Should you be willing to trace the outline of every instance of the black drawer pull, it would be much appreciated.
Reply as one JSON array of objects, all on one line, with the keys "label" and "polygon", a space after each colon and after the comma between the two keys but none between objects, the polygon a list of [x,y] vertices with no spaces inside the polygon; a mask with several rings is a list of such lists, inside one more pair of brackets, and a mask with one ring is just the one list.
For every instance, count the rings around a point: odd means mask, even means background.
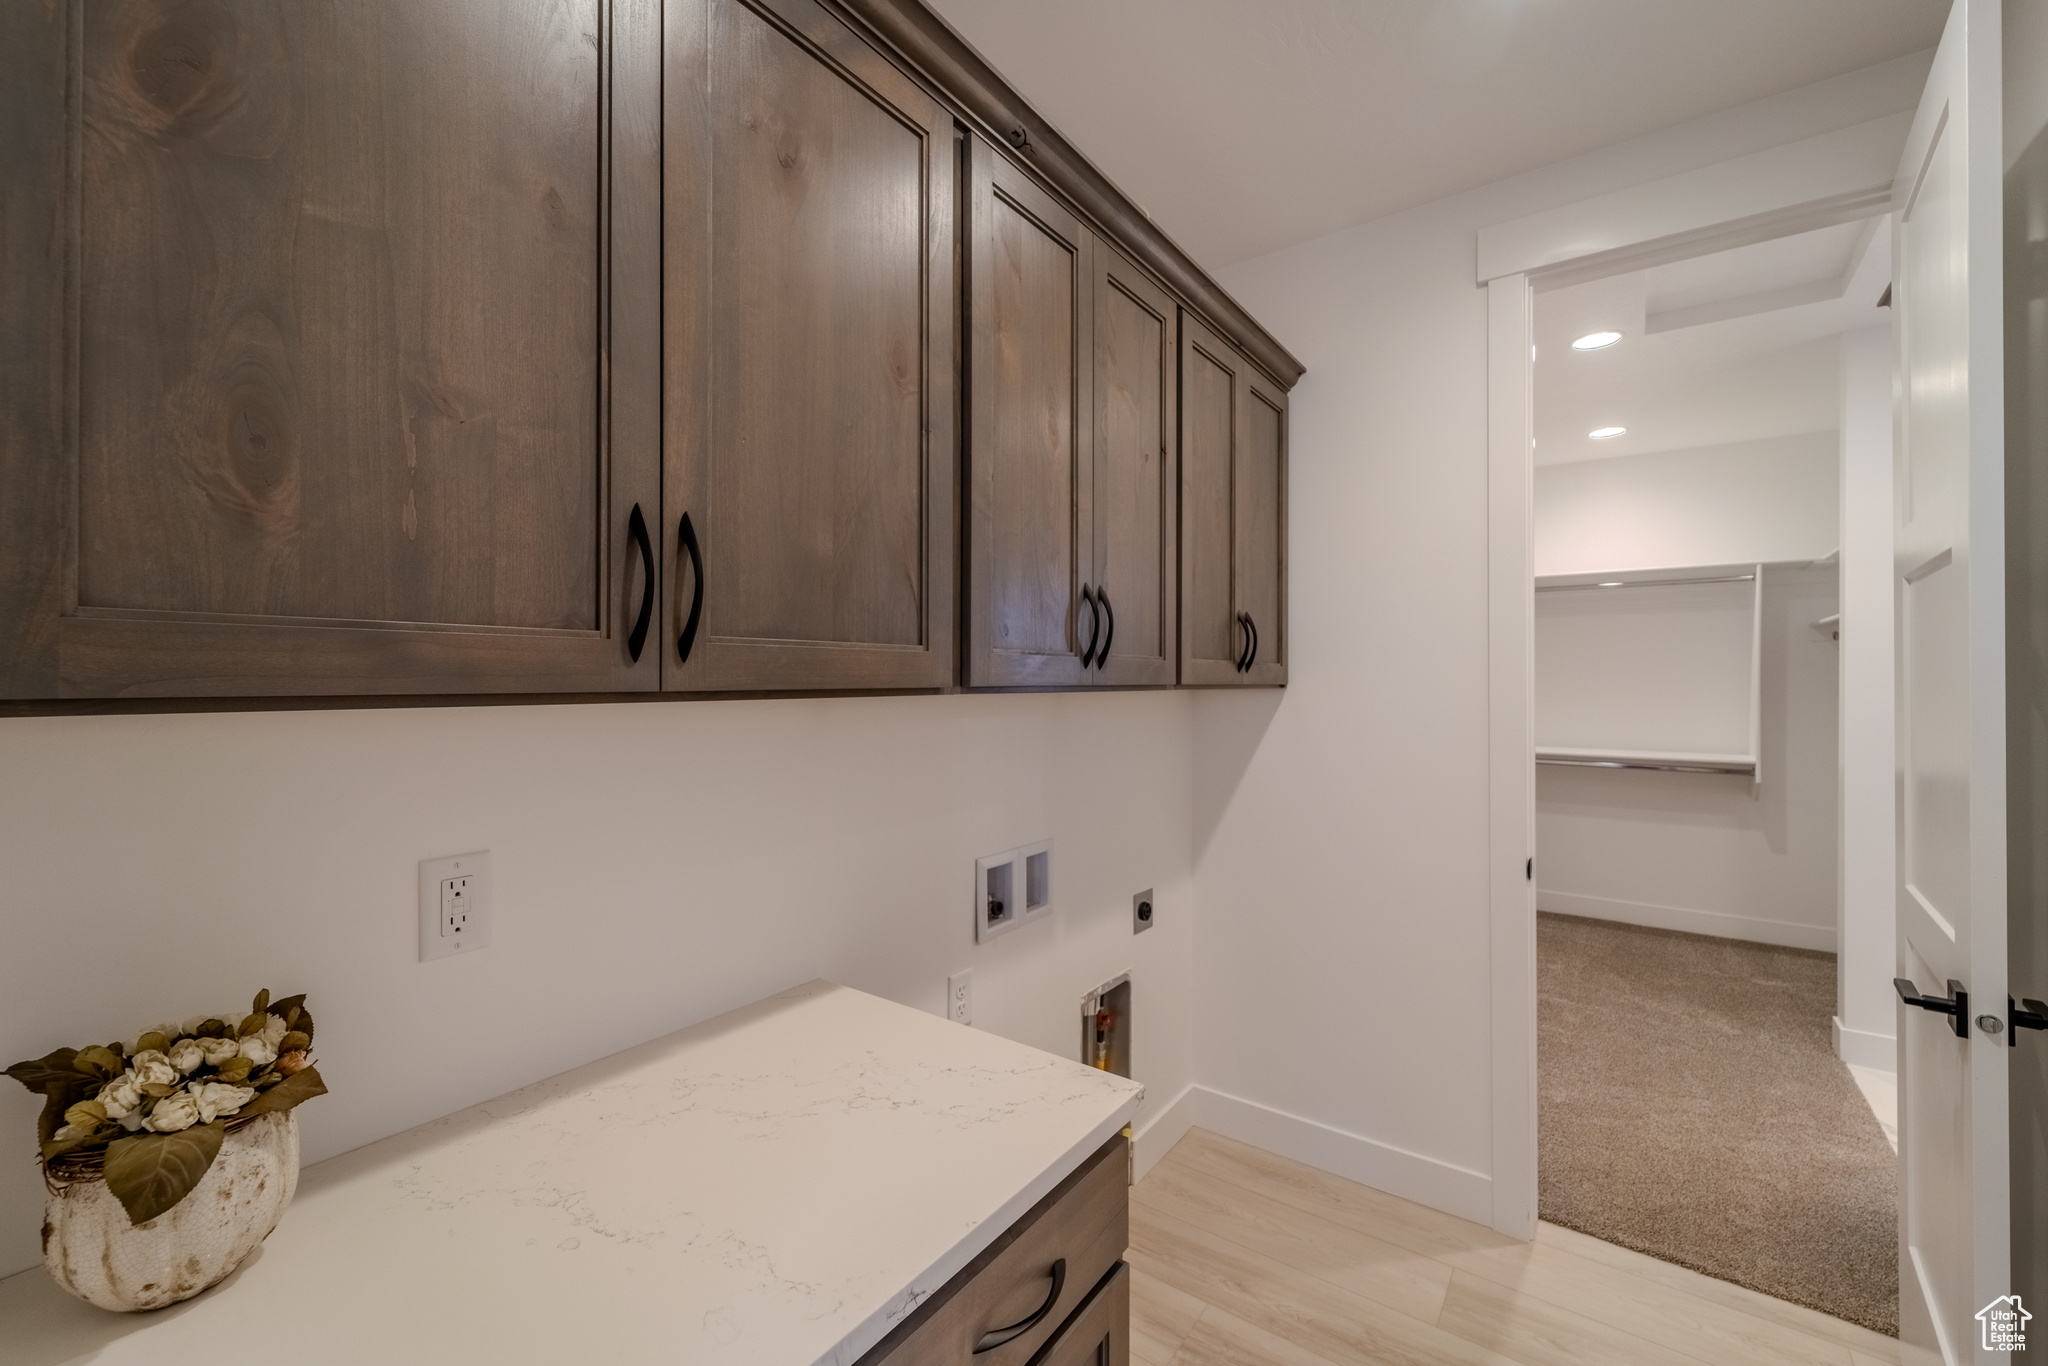
[{"label": "black drawer pull", "polygon": [[691,607],[677,642],[678,663],[685,663],[690,656],[700,623],[704,594],[703,566],[700,548],[689,514],[685,512],[679,520],[678,548],[687,554],[692,569],[693,587]]},{"label": "black drawer pull", "polygon": [[1108,658],[1114,633],[1114,615],[1112,606],[1105,588],[1097,587],[1097,599],[1106,619],[1106,625],[1103,635],[1101,645],[1096,657],[1095,665],[1099,669],[1105,665]]},{"label": "black drawer pull", "polygon": [[641,600],[627,643],[630,662],[637,663],[641,657],[650,622],[653,603],[654,560],[645,519],[640,504],[634,503],[629,518],[629,535],[639,552],[643,568],[643,588]]},{"label": "black drawer pull", "polygon": [[1245,669],[1248,673],[1256,663],[1260,641],[1255,620],[1248,612],[1245,619],[1247,628],[1250,634],[1250,648],[1246,658]]},{"label": "black drawer pull", "polygon": [[[1080,661],[1085,671],[1093,663],[1096,645],[1101,636],[1101,618],[1094,594],[1089,586],[1084,583],[1080,596],[1081,602],[1087,607],[1090,626],[1090,632],[1087,645],[1080,653]],[[1076,619],[1076,633],[1078,638],[1079,614],[1077,610]]]},{"label": "black drawer pull", "polygon": [[1240,611],[1235,615],[1235,623],[1240,632],[1240,645],[1233,662],[1235,671],[1242,673],[1246,667],[1246,656],[1249,651],[1250,641],[1250,631],[1246,614]]},{"label": "black drawer pull", "polygon": [[1050,1269],[1051,1283],[1050,1293],[1042,1305],[1026,1319],[1005,1328],[994,1329],[984,1333],[972,1350],[975,1355],[997,1348],[1029,1332],[1043,1320],[1057,1304],[1063,1289],[1067,1263],[1063,1258],[1055,1261]]}]

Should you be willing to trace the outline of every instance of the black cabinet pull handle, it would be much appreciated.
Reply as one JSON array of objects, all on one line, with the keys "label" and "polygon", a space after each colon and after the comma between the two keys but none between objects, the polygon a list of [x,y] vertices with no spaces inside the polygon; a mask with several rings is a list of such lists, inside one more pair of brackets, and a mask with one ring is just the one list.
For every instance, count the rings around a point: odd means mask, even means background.
[{"label": "black cabinet pull handle", "polygon": [[639,551],[643,569],[643,587],[641,601],[627,641],[629,660],[635,664],[640,659],[649,627],[653,606],[654,560],[645,519],[640,504],[634,503],[629,518],[629,536]]},{"label": "black cabinet pull handle", "polygon": [[[1094,595],[1089,586],[1084,584],[1080,594],[1081,602],[1088,607],[1090,626],[1090,632],[1086,648],[1081,651],[1080,660],[1085,671],[1093,662],[1096,643],[1101,633],[1101,622]],[[1079,618],[1077,612],[1076,627],[1078,635]]]},{"label": "black cabinet pull handle", "polygon": [[679,521],[678,549],[687,554],[692,568],[693,588],[691,606],[684,626],[677,642],[678,663],[687,662],[692,650],[700,622],[704,595],[704,583],[701,550],[689,515],[686,511]]},{"label": "black cabinet pull handle", "polygon": [[1095,662],[1098,669],[1106,665],[1114,633],[1114,613],[1106,589],[1097,587],[1097,599],[1106,618],[1106,626]]},{"label": "black cabinet pull handle", "polygon": [[2012,997],[2008,996],[2008,1015],[2010,1026],[2007,1032],[2009,1045],[2017,1046],[2018,1031],[2022,1029],[2048,1030],[2048,1004],[2032,998],[2022,998],[2016,1008]]},{"label": "black cabinet pull handle", "polygon": [[1240,633],[1240,644],[1233,661],[1234,670],[1241,673],[1246,667],[1245,659],[1249,649],[1250,635],[1246,614],[1241,611],[1235,614],[1234,622]]},{"label": "black cabinet pull handle", "polygon": [[1966,1038],[1968,1034],[1968,996],[1963,984],[1952,978],[1947,983],[1950,995],[1945,997],[1923,995],[1911,980],[1903,978],[1894,978],[1894,986],[1904,1004],[1951,1016],[1951,1029],[1956,1036]]},{"label": "black cabinet pull handle", "polygon": [[1245,623],[1250,636],[1250,643],[1248,652],[1245,659],[1244,670],[1248,673],[1255,664],[1260,643],[1255,620],[1250,613],[1245,613]]},{"label": "black cabinet pull handle", "polygon": [[1028,1317],[1008,1327],[990,1330],[982,1335],[973,1349],[973,1354],[981,1354],[1003,1345],[1029,1332],[1054,1308],[1062,1293],[1066,1271],[1066,1263],[1064,1258],[1055,1261],[1050,1269],[1051,1283],[1050,1292],[1043,1304]]}]

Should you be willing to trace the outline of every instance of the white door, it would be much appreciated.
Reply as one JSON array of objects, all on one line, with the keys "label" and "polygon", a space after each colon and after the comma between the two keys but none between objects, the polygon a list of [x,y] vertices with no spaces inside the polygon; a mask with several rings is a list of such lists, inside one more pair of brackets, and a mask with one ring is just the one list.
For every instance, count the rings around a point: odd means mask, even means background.
[{"label": "white door", "polygon": [[1908,142],[1895,188],[1893,309],[1897,341],[1898,528],[1896,562],[1900,782],[1898,971],[1930,1005],[1959,985],[1968,1005],[1948,1014],[1900,1002],[1901,1342],[1908,1363],[2006,1362],[2007,1353],[1987,1350],[1977,1312],[2009,1291],[2006,987],[2000,28],[1999,0],[1955,0]]}]

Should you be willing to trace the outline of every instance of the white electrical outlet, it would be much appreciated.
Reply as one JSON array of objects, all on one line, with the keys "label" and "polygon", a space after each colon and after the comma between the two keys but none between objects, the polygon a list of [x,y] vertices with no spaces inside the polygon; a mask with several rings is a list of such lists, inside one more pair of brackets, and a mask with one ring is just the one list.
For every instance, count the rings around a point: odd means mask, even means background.
[{"label": "white electrical outlet", "polygon": [[422,861],[419,866],[419,956],[422,961],[473,953],[489,946],[491,935],[491,868],[489,851],[476,852]]},{"label": "white electrical outlet", "polygon": [[954,1022],[971,1025],[973,1016],[973,993],[972,970],[968,969],[951,975],[947,978],[947,1017]]}]

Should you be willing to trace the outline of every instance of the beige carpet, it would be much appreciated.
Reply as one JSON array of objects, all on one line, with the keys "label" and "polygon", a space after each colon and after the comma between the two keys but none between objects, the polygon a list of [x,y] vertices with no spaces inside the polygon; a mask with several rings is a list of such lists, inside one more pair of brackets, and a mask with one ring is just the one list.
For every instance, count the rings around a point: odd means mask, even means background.
[{"label": "beige carpet", "polygon": [[1833,955],[1543,913],[1539,918],[1539,1205],[1541,1218],[1891,1335],[1897,1332],[1897,1183],[1895,1159],[1875,1117],[1830,1045],[1836,967]]}]

